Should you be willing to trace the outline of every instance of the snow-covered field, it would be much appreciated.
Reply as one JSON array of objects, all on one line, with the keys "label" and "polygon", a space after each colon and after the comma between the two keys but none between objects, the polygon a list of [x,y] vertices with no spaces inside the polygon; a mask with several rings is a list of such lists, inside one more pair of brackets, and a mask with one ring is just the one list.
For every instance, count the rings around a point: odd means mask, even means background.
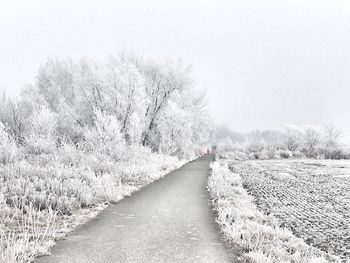
[{"label": "snow-covered field", "polygon": [[209,180],[209,189],[214,199],[214,206],[218,212],[218,221],[227,240],[239,245],[243,250],[244,258],[249,258],[256,262],[321,262],[346,261],[350,256],[350,161],[310,160],[257,160],[237,161],[232,158],[216,160],[212,167],[212,174]]}]

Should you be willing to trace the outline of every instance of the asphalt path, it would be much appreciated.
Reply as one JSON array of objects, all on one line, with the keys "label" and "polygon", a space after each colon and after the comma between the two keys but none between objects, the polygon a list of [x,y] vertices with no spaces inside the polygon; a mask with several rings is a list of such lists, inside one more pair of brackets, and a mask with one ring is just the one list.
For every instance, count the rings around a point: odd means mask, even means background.
[{"label": "asphalt path", "polygon": [[209,164],[212,160],[212,156],[208,155],[189,163],[169,174],[162,179],[144,188],[140,191],[116,204],[111,205],[93,220],[75,230],[64,240],[59,241],[51,250],[52,255],[39,258],[34,262],[39,263],[96,263],[163,262],[216,263],[235,262],[235,257],[233,251],[227,248],[220,239],[218,227],[215,222],[215,215],[210,206],[208,194],[205,189],[209,172]]}]

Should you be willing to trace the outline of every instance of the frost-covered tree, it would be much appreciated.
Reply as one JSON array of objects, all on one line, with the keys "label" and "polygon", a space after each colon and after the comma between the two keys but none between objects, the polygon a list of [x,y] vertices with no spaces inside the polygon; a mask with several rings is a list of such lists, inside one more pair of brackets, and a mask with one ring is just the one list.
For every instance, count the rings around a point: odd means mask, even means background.
[{"label": "frost-covered tree", "polygon": [[108,70],[107,82],[108,92],[109,93],[107,105],[111,105],[109,112],[112,114],[116,114],[121,123],[121,131],[124,135],[127,142],[140,142],[141,138],[136,130],[143,128],[145,120],[145,111],[147,99],[144,87],[144,78],[140,71],[140,59],[136,58],[137,57],[123,55],[118,58],[111,57],[107,66]]},{"label": "frost-covered tree", "polygon": [[321,140],[321,135],[319,131],[316,127],[307,127],[304,133],[304,141],[303,150],[305,153],[307,157],[311,157],[315,158],[318,157],[319,153],[319,149]]},{"label": "frost-covered tree", "polygon": [[36,86],[39,92],[45,99],[45,100],[53,110],[56,110],[59,105],[61,98],[63,98],[72,105],[75,101],[76,91],[76,87],[74,84],[74,64],[70,61],[63,61],[56,59],[49,59],[45,65],[41,67],[37,76],[37,81]]},{"label": "frost-covered tree", "polygon": [[300,149],[302,138],[302,132],[298,127],[294,126],[286,126],[285,129],[285,143],[287,150],[292,151],[296,151]]},{"label": "frost-covered tree", "polygon": [[340,130],[336,128],[332,125],[325,125],[323,129],[323,146],[322,153],[326,159],[341,159],[346,158],[345,154],[342,149],[340,143],[341,133],[342,135],[341,130]]},{"label": "frost-covered tree", "polygon": [[167,106],[174,93],[180,94],[187,89],[191,89],[192,82],[189,76],[189,67],[184,65],[181,61],[175,62],[171,61],[167,61],[164,63],[148,62],[143,66],[142,71],[145,76],[146,104],[145,119],[146,117],[146,126],[143,134],[142,143],[144,145],[148,145],[157,150],[157,141],[159,140],[158,121],[160,116]]},{"label": "frost-covered tree", "polygon": [[331,125],[326,125],[323,130],[324,138],[324,142],[326,147],[332,148],[333,147],[337,147],[342,134],[341,130],[338,129]]},{"label": "frost-covered tree", "polygon": [[[88,59],[83,59],[78,62],[71,61],[49,60],[39,71],[36,86],[28,89],[23,93],[27,99],[38,95],[35,103],[47,106],[52,112],[57,114],[57,133],[60,138],[68,139],[76,144],[85,140],[83,131],[96,127],[96,109],[113,118],[118,122],[119,131],[126,144],[138,144],[148,147],[157,152],[162,151],[182,157],[192,155],[198,152],[199,145],[208,140],[209,134],[208,124],[209,120],[205,107],[206,103],[203,96],[195,92],[190,73],[190,67],[179,61],[167,60],[163,62],[157,62],[126,54],[116,57],[110,57],[107,62],[101,62]],[[37,107],[29,104],[25,106],[33,112],[37,111]]]}]

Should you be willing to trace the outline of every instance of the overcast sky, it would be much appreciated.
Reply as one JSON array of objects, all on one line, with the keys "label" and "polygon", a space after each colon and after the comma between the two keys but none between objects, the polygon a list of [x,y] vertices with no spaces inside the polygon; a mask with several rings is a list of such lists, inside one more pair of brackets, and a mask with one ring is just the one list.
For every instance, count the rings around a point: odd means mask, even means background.
[{"label": "overcast sky", "polygon": [[49,58],[79,58],[83,56],[105,59],[111,54],[117,54],[124,50],[156,58],[168,57],[181,58],[194,66],[194,75],[197,85],[207,90],[209,99],[211,115],[216,122],[226,124],[235,130],[246,131],[253,129],[277,129],[286,124],[305,125],[319,125],[331,123],[343,129],[345,137],[350,139],[350,0],[248,0],[234,1],[176,0],[172,1],[130,0],[97,1],[79,0],[70,1],[28,0],[0,0],[0,86],[5,87],[10,94],[18,94],[20,88],[27,83],[33,83],[39,66]]}]

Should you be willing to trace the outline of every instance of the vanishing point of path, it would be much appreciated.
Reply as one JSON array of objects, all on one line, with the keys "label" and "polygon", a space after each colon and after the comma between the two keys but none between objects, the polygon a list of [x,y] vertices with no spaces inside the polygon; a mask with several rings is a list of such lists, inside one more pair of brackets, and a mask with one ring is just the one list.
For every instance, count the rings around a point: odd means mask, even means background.
[{"label": "vanishing point of path", "polygon": [[226,248],[220,240],[219,233],[215,221],[215,216],[210,207],[208,200],[208,195],[205,189],[209,172],[209,166],[212,156],[204,156],[171,173],[164,178],[146,187],[132,196],[124,199],[118,203],[110,206],[94,219],[79,228],[68,236],[66,240],[61,240],[52,250],[52,255],[39,258],[36,262],[45,263],[139,263],[159,262],[218,263],[235,262],[233,252]]}]

